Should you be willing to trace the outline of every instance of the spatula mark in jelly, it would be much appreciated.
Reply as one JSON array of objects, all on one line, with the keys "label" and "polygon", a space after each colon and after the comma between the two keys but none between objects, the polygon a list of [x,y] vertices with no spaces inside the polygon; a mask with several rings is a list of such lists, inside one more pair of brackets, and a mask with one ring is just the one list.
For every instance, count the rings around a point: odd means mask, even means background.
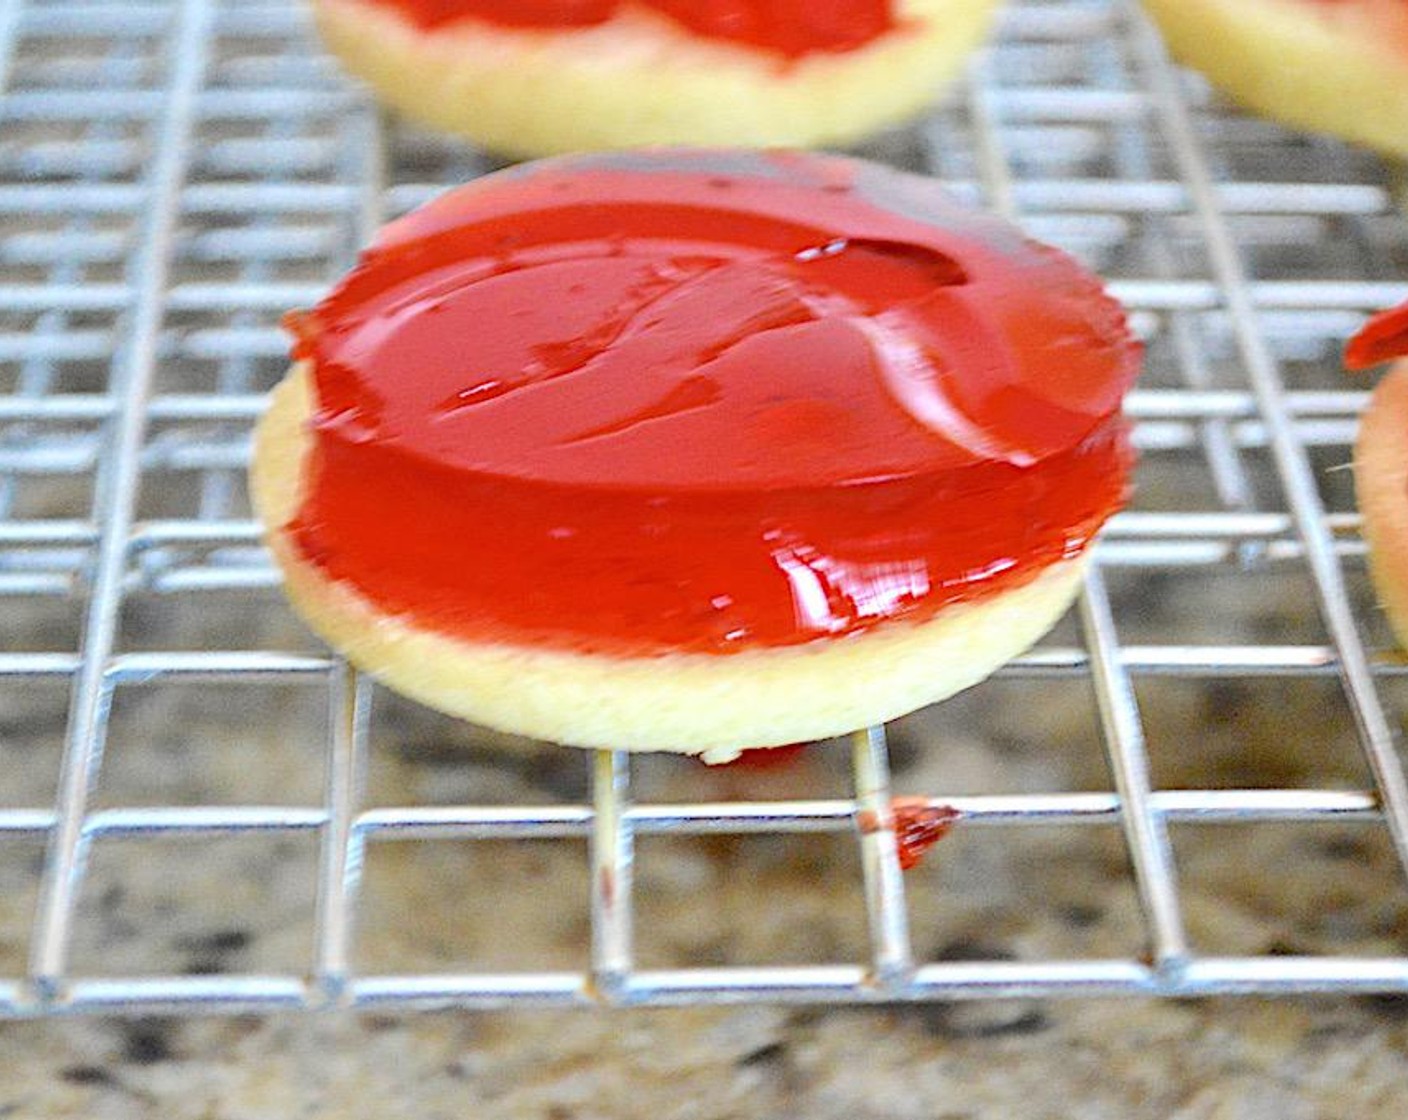
[{"label": "spatula mark in jelly", "polygon": [[644,423],[712,406],[722,398],[722,389],[714,378],[701,374],[694,374],[680,381],[658,400],[615,421],[580,433],[562,442],[566,444],[574,444],[623,433]]},{"label": "spatula mark in jelly", "polygon": [[928,284],[934,287],[960,286],[969,283],[969,277],[962,265],[946,253],[931,247],[912,243],[872,238],[852,238],[838,237],[819,245],[806,248],[794,254],[796,260],[803,263],[841,258],[854,261],[857,257],[883,260],[910,267]]}]

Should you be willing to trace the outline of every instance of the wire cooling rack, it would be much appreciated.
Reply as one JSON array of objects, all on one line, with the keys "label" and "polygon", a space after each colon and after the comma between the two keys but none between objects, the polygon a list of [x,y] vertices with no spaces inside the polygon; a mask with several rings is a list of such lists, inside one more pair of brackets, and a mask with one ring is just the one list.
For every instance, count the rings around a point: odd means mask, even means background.
[{"label": "wire cooling rack", "polygon": [[[1129,404],[1144,455],[1137,503],[1110,527],[1072,624],[1002,674],[1094,693],[1112,778],[1107,789],[944,796],[983,836],[1037,824],[1122,828],[1139,902],[1146,951],[1099,959],[926,959],[916,949],[892,833],[857,829],[861,814],[888,806],[891,786],[884,730],[855,735],[846,797],[663,804],[633,795],[631,759],[608,751],[590,757],[590,794],[563,804],[368,805],[365,775],[373,686],[314,646],[254,647],[208,639],[185,647],[153,645],[130,616],[234,602],[237,612],[288,621],[242,491],[250,428],[285,360],[278,314],[315,300],[380,222],[491,166],[468,149],[388,124],[313,46],[305,12],[281,0],[3,2],[0,11],[0,593],[5,602],[0,705],[45,688],[67,690],[50,799],[36,800],[0,772],[0,837],[40,849],[22,966],[0,981],[0,1014],[94,1011],[684,1003],[757,1000],[863,1002],[1023,996],[1337,991],[1408,992],[1408,956],[1287,952],[1213,956],[1191,947],[1170,826],[1334,822],[1387,831],[1400,865],[1408,854],[1408,795],[1384,698],[1401,672],[1364,588],[1363,550],[1341,472],[1365,391],[1336,373],[1338,344],[1369,312],[1405,295],[1408,236],[1389,171],[1369,156],[1237,116],[1173,66],[1132,4],[1096,0],[1031,0],[1009,6],[997,42],[945,108],[866,153],[933,174],[1077,253],[1107,275],[1149,343],[1149,373]],[[72,962],[95,848],[120,839],[164,838],[195,851],[204,837],[311,836],[317,847],[310,956],[289,971],[120,974]],[[379,971],[358,967],[354,936],[368,847],[381,841],[538,839],[587,840],[590,962],[576,969]],[[645,968],[634,949],[633,847],[637,838],[791,834],[852,836],[859,852],[869,950],[860,960]],[[113,708],[130,688],[214,688],[247,685],[256,722],[263,688],[307,687],[327,698],[324,793],[308,805],[120,803],[102,797]],[[1368,763],[1366,788],[1165,788],[1154,781],[1136,685],[1154,677],[1340,683],[1344,726]],[[1171,578],[1228,577],[1249,595],[1287,569],[1307,576],[1301,609],[1323,637],[1314,641],[1180,640],[1140,625],[1143,588]],[[1401,893],[1400,866],[1381,889]]]}]

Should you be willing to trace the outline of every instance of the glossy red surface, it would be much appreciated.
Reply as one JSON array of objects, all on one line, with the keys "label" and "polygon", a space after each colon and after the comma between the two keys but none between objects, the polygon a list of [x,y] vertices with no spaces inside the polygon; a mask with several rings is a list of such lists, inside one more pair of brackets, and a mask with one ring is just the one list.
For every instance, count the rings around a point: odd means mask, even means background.
[{"label": "glossy red surface", "polygon": [[1402,357],[1408,357],[1408,301],[1401,305],[1372,317],[1347,345],[1344,362],[1349,369],[1360,370]]},{"label": "glossy red surface", "polygon": [[517,28],[553,28],[593,26],[610,20],[622,6],[640,5],[654,10],[702,37],[731,41],[792,57],[814,52],[841,52],[861,47],[896,26],[890,0],[376,0],[397,8],[420,27],[432,28],[469,18]]},{"label": "glossy red surface", "polygon": [[391,226],[348,279],[312,313],[291,317],[298,358],[312,362],[318,399],[305,500],[291,531],[304,555],[390,612],[453,635],[622,653],[729,652],[854,633],[893,618],[928,619],[943,606],[1016,586],[1053,561],[1079,552],[1124,497],[1130,453],[1118,406],[1139,362],[1119,309],[1068,258],[1024,241],[1008,226],[958,208],[929,183],[860,163],[812,156],[635,154],[533,164],[471,184]]}]

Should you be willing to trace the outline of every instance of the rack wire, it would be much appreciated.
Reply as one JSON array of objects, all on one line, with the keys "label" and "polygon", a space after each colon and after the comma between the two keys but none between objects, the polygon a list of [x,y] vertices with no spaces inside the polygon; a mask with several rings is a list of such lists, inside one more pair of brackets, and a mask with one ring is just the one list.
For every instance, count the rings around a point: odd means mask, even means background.
[{"label": "rack wire", "polygon": [[[380,222],[493,165],[477,153],[388,123],[314,48],[303,9],[282,0],[6,0],[0,9],[0,586],[7,606],[0,687],[66,687],[60,772],[49,804],[0,775],[0,839],[43,843],[25,969],[0,980],[0,1014],[599,1004],[652,1005],[739,1001],[882,1002],[1049,995],[1408,992],[1408,955],[1202,954],[1189,939],[1169,826],[1337,822],[1388,830],[1400,864],[1408,862],[1408,797],[1386,697],[1405,666],[1390,652],[1365,590],[1358,520],[1330,466],[1343,463],[1366,393],[1335,373],[1337,346],[1365,314],[1406,295],[1408,224],[1396,207],[1392,174],[1371,157],[1237,116],[1172,65],[1134,5],[1118,0],[1029,0],[1009,6],[997,41],[947,107],[866,153],[933,174],[1104,270],[1150,345],[1150,374],[1128,404],[1144,451],[1139,502],[1110,526],[1078,607],[1078,627],[1011,663],[1002,676],[1094,691],[1112,779],[1107,790],[944,795],[968,831],[1052,824],[1122,828],[1139,898],[1147,952],[1095,959],[927,960],[916,950],[892,832],[857,829],[859,814],[886,810],[892,787],[884,729],[855,735],[846,797],[667,803],[636,797],[626,754],[592,755],[589,797],[564,804],[370,805],[366,777],[374,687],[337,659],[294,638],[281,647],[145,645],[126,612],[233,602],[277,631],[286,616],[242,490],[249,431],[285,361],[278,314],[316,299]],[[290,972],[113,975],[73,968],[74,941],[93,848],[117,839],[312,836],[317,846],[311,959]],[[384,841],[566,839],[588,842],[590,961],[583,969],[371,972],[357,964],[355,931],[368,846]],[[870,951],[857,961],[644,968],[634,949],[633,845],[638,838],[814,834],[855,837]],[[104,804],[104,755],[117,697],[136,687],[227,686],[313,689],[327,701],[322,798],[311,804]],[[1162,788],[1153,778],[1136,684],[1146,678],[1337,680],[1373,785],[1355,788]],[[1144,577],[1228,573],[1248,594],[1287,567],[1308,573],[1323,641],[1134,641]],[[1401,865],[1382,890],[1402,893]]]}]

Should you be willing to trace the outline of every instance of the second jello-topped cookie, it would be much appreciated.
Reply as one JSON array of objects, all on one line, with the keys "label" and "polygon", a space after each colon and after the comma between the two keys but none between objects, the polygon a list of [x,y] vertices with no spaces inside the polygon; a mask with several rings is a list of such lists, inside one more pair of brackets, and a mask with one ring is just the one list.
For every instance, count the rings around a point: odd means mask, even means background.
[{"label": "second jello-topped cookie", "polygon": [[1302,128],[1328,133],[1392,154],[1408,156],[1408,0],[1142,0],[1163,31],[1175,58],[1204,72],[1216,85],[1250,109]]},{"label": "second jello-topped cookie", "polygon": [[417,121],[514,156],[656,144],[802,146],[849,141],[914,114],[932,99],[985,34],[997,0],[314,0],[317,22],[327,43],[353,73],[370,83],[387,102]]}]

